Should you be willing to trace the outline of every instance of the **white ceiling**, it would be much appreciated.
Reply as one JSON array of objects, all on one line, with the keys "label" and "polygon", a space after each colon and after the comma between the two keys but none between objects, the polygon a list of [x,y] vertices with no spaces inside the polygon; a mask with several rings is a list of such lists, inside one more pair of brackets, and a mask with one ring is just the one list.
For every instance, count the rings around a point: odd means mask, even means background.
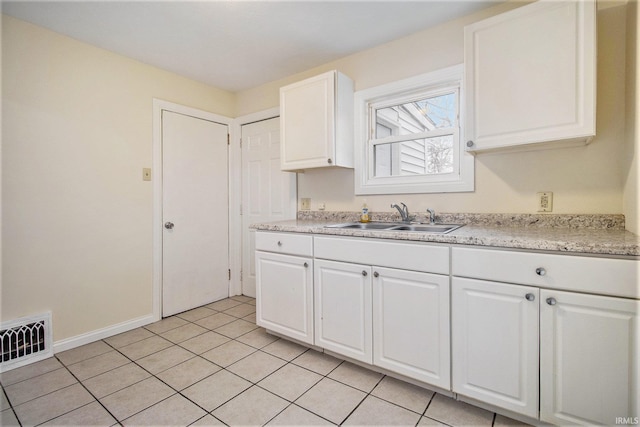
[{"label": "white ceiling", "polygon": [[2,1],[2,13],[21,19],[88,43],[214,86],[234,92],[279,79],[485,8],[504,0],[340,1],[237,1],[36,1]]}]

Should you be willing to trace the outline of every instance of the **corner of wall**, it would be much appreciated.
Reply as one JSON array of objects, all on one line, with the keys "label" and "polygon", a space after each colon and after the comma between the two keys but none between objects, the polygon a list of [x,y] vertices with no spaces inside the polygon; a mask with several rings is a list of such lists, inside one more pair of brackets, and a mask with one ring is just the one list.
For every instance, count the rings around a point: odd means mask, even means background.
[{"label": "corner of wall", "polygon": [[640,41],[637,29],[640,22],[640,10],[636,1],[627,2],[626,67],[626,111],[625,118],[626,122],[625,129],[625,162],[623,166],[625,170],[625,177],[623,197],[623,212],[625,216],[626,229],[636,234],[640,234],[640,211],[638,207],[640,200],[640,132],[640,87],[637,83],[640,66]]}]

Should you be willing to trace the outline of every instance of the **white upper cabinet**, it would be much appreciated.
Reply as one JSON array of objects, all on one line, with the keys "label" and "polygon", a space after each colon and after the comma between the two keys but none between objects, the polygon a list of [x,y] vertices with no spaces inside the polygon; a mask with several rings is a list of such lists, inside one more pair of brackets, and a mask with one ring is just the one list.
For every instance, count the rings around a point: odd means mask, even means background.
[{"label": "white upper cabinet", "polygon": [[353,81],[346,76],[336,71],[332,71],[280,88],[281,152],[281,170],[286,171],[295,171],[323,167],[353,167]]},{"label": "white upper cabinet", "polygon": [[596,66],[596,1],[558,1],[542,0],[467,26],[464,34],[465,54],[465,130],[466,150],[471,151],[495,150],[511,147],[539,148],[556,145],[560,142],[586,144],[595,134]]}]

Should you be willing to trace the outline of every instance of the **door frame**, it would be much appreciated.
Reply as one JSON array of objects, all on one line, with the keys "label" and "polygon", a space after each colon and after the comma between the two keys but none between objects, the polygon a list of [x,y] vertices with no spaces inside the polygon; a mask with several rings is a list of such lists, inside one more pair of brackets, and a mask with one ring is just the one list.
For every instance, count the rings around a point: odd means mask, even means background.
[{"label": "door frame", "polygon": [[[152,223],[153,247],[152,303],[154,321],[162,319],[162,286],[163,282],[162,271],[162,240],[163,236],[162,215],[163,210],[162,157],[162,111],[168,111],[214,122],[227,126],[230,140],[233,134],[233,119],[220,115],[159,99],[153,97],[153,107],[152,168],[153,200],[153,219]],[[239,216],[232,216],[231,193],[230,192],[229,215],[229,261],[231,269],[233,255],[231,243],[239,237],[233,234],[233,230],[239,228],[237,224]],[[232,177],[232,145],[229,145],[228,171],[230,184]],[[229,296],[236,295],[231,292],[231,285],[229,285]],[[231,183],[228,189],[231,191]]]}]

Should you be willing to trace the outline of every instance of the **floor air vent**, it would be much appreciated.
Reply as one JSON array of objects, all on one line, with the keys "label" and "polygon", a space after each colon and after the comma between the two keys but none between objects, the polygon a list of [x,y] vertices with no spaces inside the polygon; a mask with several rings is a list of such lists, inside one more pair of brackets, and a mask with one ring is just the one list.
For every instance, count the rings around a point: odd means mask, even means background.
[{"label": "floor air vent", "polygon": [[22,318],[4,323],[0,326],[0,339],[1,349],[0,372],[2,372],[47,358],[53,356],[52,345],[51,312],[40,315]]}]

